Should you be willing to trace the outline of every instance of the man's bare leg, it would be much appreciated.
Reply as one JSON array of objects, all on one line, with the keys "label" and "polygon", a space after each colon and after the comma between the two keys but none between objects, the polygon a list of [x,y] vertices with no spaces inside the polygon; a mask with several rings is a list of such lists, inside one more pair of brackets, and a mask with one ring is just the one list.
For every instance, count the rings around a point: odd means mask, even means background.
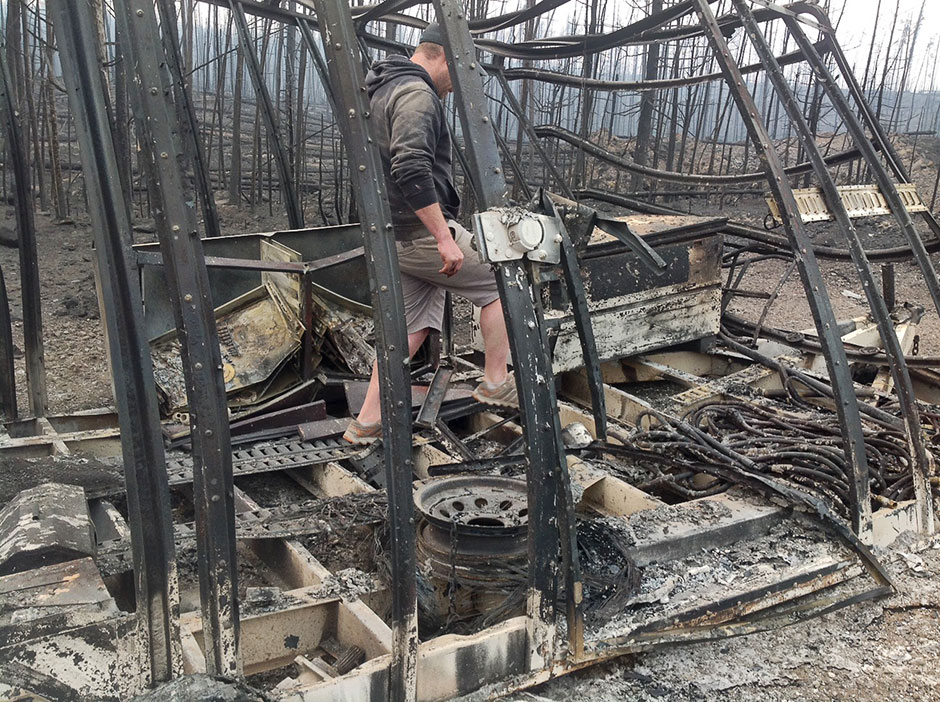
[{"label": "man's bare leg", "polygon": [[[377,363],[374,362],[369,387],[357,420],[363,425],[375,424],[381,420],[381,406]],[[409,357],[415,354],[428,335],[429,328],[408,335]]]},{"label": "man's bare leg", "polygon": [[480,316],[480,325],[484,343],[485,356],[484,369],[484,380],[491,385],[498,385],[504,382],[507,376],[507,363],[510,351],[508,336],[500,300],[498,299],[481,309]]}]

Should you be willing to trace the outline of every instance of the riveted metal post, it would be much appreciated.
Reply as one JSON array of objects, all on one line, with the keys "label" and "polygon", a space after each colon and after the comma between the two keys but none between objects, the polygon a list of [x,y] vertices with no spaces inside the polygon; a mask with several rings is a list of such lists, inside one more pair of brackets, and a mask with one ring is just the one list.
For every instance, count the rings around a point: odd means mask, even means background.
[{"label": "riveted metal post", "polygon": [[694,0],[696,12],[764,169],[773,195],[781,205],[782,220],[790,242],[822,347],[828,370],[841,430],[846,459],[852,476],[850,487],[853,528],[860,537],[866,538],[871,529],[871,514],[869,476],[861,419],[849,366],[828,295],[810,240],[799,214],[799,208],[780,159],[764,124],[760,121],[757,107],[732,56],[727,42],[707,0]]},{"label": "riveted metal post", "polygon": [[240,0],[228,0],[238,38],[239,51],[243,52],[248,70],[256,95],[260,112],[266,128],[279,178],[286,211],[291,229],[298,229],[304,226],[303,213],[294,183],[289,161],[280,135],[280,121],[268,91],[257,55],[254,49],[244,9]]},{"label": "riveted metal post", "polygon": [[911,380],[900,343],[894,329],[889,307],[881,296],[859,235],[845,207],[835,182],[828,169],[800,105],[787,82],[782,70],[748,6],[741,0],[732,1],[778,95],[798,135],[821,186],[827,204],[844,236],[886,351],[906,430],[907,443],[917,465],[912,467],[915,493],[920,511],[920,519],[925,528],[932,530],[933,514],[930,488],[926,478],[929,461],[923,439],[919,413]]},{"label": "riveted metal post", "polygon": [[213,306],[193,198],[184,185],[185,156],[172,99],[171,82],[182,78],[166,74],[167,63],[159,32],[152,0],[115,0],[115,16],[127,67],[133,67],[130,97],[149,180],[151,201],[177,326],[190,415],[194,463],[193,497],[194,501],[201,600],[207,672],[218,675],[234,677],[241,673],[238,640],[238,603],[234,514],[234,490],[228,417],[220,351]]},{"label": "riveted metal post", "polygon": [[116,403],[119,417],[130,530],[132,543],[137,612],[143,647],[147,654],[151,683],[163,682],[182,672],[178,617],[179,601],[167,472],[149,346],[143,322],[143,312],[135,258],[131,245],[131,219],[120,182],[118,158],[112,136],[106,101],[107,90],[98,61],[96,21],[90,4],[68,0],[50,0],[47,4],[63,64],[68,67],[63,76],[78,137],[104,303]]},{"label": "riveted metal post", "polygon": [[[583,652],[583,609],[581,603],[581,582],[575,526],[571,512],[572,500],[565,453],[560,430],[551,365],[546,353],[547,341],[541,322],[539,304],[525,262],[513,261],[496,264],[497,281],[508,332],[518,393],[525,400],[519,404],[528,462],[529,564],[527,601],[530,669],[542,668],[552,660],[555,629],[553,605],[557,586],[559,537],[562,543],[566,564],[569,647],[575,658]],[[500,164],[498,146],[487,110],[480,64],[461,5],[455,0],[434,0],[436,14],[446,37],[445,45],[455,97],[465,142],[469,174],[482,210],[508,204],[506,185]]]},{"label": "riveted metal post", "polygon": [[22,306],[24,341],[27,378],[27,392],[30,410],[32,416],[44,416],[47,408],[47,397],[38,259],[30,172],[26,149],[19,123],[18,108],[13,97],[11,81],[4,51],[0,53],[0,91],[0,114],[2,118],[13,174]]},{"label": "riveted metal post", "polygon": [[376,354],[381,383],[382,428],[392,549],[390,556],[392,587],[392,660],[389,678],[388,699],[394,702],[408,702],[416,699],[418,641],[414,505],[412,491],[413,477],[411,403],[401,400],[410,396],[408,344],[397,256],[380,156],[370,134],[370,105],[364,82],[360,52],[350,8],[346,3],[329,0],[314,0],[333,96],[335,116],[341,131],[348,156],[358,206],[369,273],[376,332]]},{"label": "riveted metal post", "polygon": [[176,20],[176,6],[174,0],[157,0],[164,49],[170,74],[173,78],[174,101],[177,111],[177,119],[188,154],[189,167],[192,171],[202,206],[205,232],[205,236],[210,237],[222,236],[212,188],[210,173],[186,75],[187,67],[183,66]]}]

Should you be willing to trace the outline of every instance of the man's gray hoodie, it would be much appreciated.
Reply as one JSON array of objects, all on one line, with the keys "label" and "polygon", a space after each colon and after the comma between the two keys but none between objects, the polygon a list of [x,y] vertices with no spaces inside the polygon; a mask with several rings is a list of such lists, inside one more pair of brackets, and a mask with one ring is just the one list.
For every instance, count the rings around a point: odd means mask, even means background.
[{"label": "man's gray hoodie", "polygon": [[370,98],[375,134],[381,154],[388,190],[388,197],[396,240],[407,240],[428,235],[414,211],[438,202],[446,218],[456,218],[461,200],[452,183],[452,164],[451,141],[446,125],[443,105],[426,70],[405,57],[394,55],[374,63],[366,78],[366,84]]}]

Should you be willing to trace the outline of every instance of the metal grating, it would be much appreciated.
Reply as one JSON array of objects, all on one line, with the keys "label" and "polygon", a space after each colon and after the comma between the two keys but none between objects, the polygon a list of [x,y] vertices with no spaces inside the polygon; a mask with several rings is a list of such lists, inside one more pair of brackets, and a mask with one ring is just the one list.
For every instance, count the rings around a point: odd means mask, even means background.
[{"label": "metal grating", "polygon": [[[310,466],[348,458],[362,451],[362,447],[353,445],[339,438],[308,441],[301,441],[291,438],[256,444],[250,448],[233,451],[233,475],[240,476]],[[167,469],[170,486],[192,482],[193,460],[191,455],[178,452],[172,452],[167,455]]]},{"label": "metal grating", "polygon": [[[870,216],[890,215],[892,212],[881,190],[875,185],[839,186],[839,192],[850,217],[855,218]],[[825,201],[821,187],[793,190],[803,222],[830,221],[834,219]],[[897,184],[897,191],[908,213],[915,213],[928,211],[914,184]],[[777,222],[781,221],[781,215],[778,203],[772,196],[767,196],[766,200],[772,215]]]}]

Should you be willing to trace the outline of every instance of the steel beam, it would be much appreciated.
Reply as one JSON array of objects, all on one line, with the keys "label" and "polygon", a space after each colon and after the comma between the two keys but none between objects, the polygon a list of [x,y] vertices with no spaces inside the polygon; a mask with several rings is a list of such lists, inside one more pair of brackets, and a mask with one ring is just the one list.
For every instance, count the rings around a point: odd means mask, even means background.
[{"label": "steel beam", "polygon": [[257,97],[257,103],[271,143],[273,155],[279,178],[286,211],[291,229],[298,229],[304,227],[302,209],[293,180],[290,163],[282,142],[278,116],[271,99],[257,55],[254,49],[244,9],[240,0],[229,0],[229,5],[238,37],[240,51],[244,53],[246,65]]},{"label": "steel beam", "polygon": [[194,500],[201,599],[207,671],[212,674],[233,677],[241,674],[238,637],[239,633],[234,494],[229,424],[217,329],[193,198],[184,183],[184,148],[177,126],[177,112],[172,100],[171,83],[182,78],[166,74],[167,62],[160,36],[152,0],[116,0],[114,12],[126,66],[133,70],[130,94],[143,159],[149,178],[150,198],[181,345],[181,356],[189,408],[194,461]]},{"label": "steel beam", "polygon": [[729,89],[763,166],[771,191],[781,206],[782,219],[800,273],[807,299],[823,349],[844,444],[844,451],[852,479],[850,487],[853,529],[861,538],[867,538],[872,530],[869,476],[861,419],[849,366],[828,295],[808,234],[799,215],[799,210],[782,163],[764,124],[758,119],[759,111],[736,64],[708,0],[695,0],[695,10],[727,82]]},{"label": "steel beam", "polygon": [[[583,609],[581,603],[581,582],[570,483],[557,411],[557,404],[538,296],[533,288],[527,263],[520,261],[497,263],[497,280],[509,337],[518,395],[526,400],[520,403],[520,416],[528,461],[529,561],[527,602],[530,670],[544,667],[553,659],[554,601],[557,583],[559,537],[566,562],[569,650],[576,658],[583,653]],[[468,175],[474,184],[481,210],[508,204],[505,181],[500,164],[498,147],[489,115],[482,80],[483,73],[463,10],[457,0],[434,0],[437,18],[444,32],[447,56],[470,169]]]},{"label": "steel beam", "polygon": [[144,329],[142,303],[131,239],[131,220],[119,177],[120,170],[105,99],[107,92],[98,60],[96,21],[90,4],[68,0],[49,0],[47,5],[63,65],[68,67],[63,76],[78,138],[103,296],[116,404],[118,410],[133,556],[137,612],[151,684],[163,682],[182,672],[182,660],[179,642],[178,582],[175,559],[167,473],[149,345]]},{"label": "steel beam", "polygon": [[199,126],[186,77],[190,75],[184,66],[180,50],[180,44],[176,21],[176,4],[171,0],[156,0],[160,19],[164,49],[170,74],[174,77],[173,84],[174,101],[177,112],[177,120],[188,154],[189,166],[192,170],[202,206],[205,232],[206,237],[221,237],[221,230],[210,178],[210,173]]},{"label": "steel beam", "polygon": [[13,94],[11,78],[6,63],[5,51],[0,51],[0,113],[7,138],[7,144],[14,180],[14,196],[17,231],[25,355],[26,359],[27,391],[30,411],[33,416],[45,416],[47,407],[47,397],[38,259],[31,180],[28,157],[19,122],[19,110]]},{"label": "steel beam", "polygon": [[401,400],[410,396],[410,383],[407,333],[397,256],[380,156],[370,133],[371,110],[362,72],[361,54],[350,9],[346,3],[333,0],[314,0],[323,43],[330,83],[333,87],[334,115],[341,131],[350,163],[350,171],[358,205],[369,274],[376,334],[376,354],[381,383],[383,445],[388,497],[388,514],[391,537],[392,660],[389,678],[388,699],[394,702],[409,702],[416,698],[417,653],[418,645],[414,507],[412,493],[413,476],[411,403]]},{"label": "steel beam", "polygon": [[830,173],[801,107],[759,26],[744,0],[732,0],[745,29],[762,62],[787,114],[795,128],[818,179],[828,207],[844,236],[885,349],[905,425],[907,442],[917,465],[911,467],[921,523],[932,532],[933,516],[931,492],[927,477],[930,463],[925,446],[916,399],[901,345],[895,330],[889,307],[881,295],[859,235],[846,208],[835,181]]}]

